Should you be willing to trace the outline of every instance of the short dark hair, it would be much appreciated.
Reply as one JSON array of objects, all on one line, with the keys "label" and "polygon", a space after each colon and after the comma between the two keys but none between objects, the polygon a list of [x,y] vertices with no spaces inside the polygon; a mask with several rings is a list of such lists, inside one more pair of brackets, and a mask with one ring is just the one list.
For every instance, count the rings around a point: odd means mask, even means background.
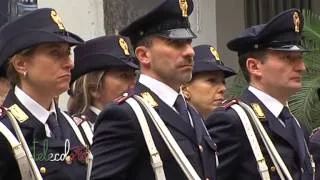
[{"label": "short dark hair", "polygon": [[246,66],[246,62],[248,58],[254,58],[262,62],[266,61],[265,60],[265,58],[267,51],[263,49],[261,50],[250,51],[239,56],[239,65],[246,81],[249,82],[251,81],[250,76],[248,70]]}]

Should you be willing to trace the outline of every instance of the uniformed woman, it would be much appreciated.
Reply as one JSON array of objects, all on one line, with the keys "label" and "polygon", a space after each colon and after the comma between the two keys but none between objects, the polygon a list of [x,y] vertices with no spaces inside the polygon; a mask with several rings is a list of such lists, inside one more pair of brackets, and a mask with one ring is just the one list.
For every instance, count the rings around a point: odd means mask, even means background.
[{"label": "uniformed woman", "polygon": [[[68,90],[71,77],[71,69],[74,67],[73,62],[70,58],[70,47],[82,43],[82,39],[76,35],[67,31],[61,19],[54,9],[45,8],[35,10],[28,14],[20,17],[13,21],[3,26],[0,30],[0,64],[1,72],[5,72],[12,86],[3,104],[18,122],[17,127],[8,114],[2,108],[0,135],[0,179],[8,179],[12,180],[21,179],[33,179],[29,174],[37,174],[44,179],[60,180],[85,179],[86,175],[86,157],[87,151],[84,140],[76,125],[70,117],[60,110],[54,102],[55,97]],[[25,140],[27,145],[24,148],[25,152],[30,152],[32,156],[28,156],[29,161],[24,161],[17,157],[17,150],[19,146],[15,146],[17,140],[22,138]],[[32,171],[26,172],[31,167],[36,167]],[[22,136],[19,136],[19,132],[22,132]],[[14,129],[18,127],[21,131]]]},{"label": "uniformed woman", "polygon": [[135,82],[135,71],[138,67],[134,62],[135,60],[130,50],[131,46],[123,36],[105,36],[104,37],[100,37],[90,40],[75,48],[74,52],[75,58],[75,66],[72,72],[71,98],[69,100],[68,105],[69,113],[83,120],[87,120],[90,124],[92,129],[95,120],[97,116],[103,108],[105,104],[109,103],[127,91]]},{"label": "uniformed woman", "polygon": [[226,89],[225,83],[225,79],[231,76],[236,74],[232,69],[224,65],[218,54],[217,50],[213,47],[209,45],[201,45],[194,48],[195,53],[194,62],[194,66],[193,71],[192,80],[182,88],[185,97],[200,113],[205,120],[207,118],[208,114],[216,108],[222,105],[222,101],[224,100],[224,96]]}]

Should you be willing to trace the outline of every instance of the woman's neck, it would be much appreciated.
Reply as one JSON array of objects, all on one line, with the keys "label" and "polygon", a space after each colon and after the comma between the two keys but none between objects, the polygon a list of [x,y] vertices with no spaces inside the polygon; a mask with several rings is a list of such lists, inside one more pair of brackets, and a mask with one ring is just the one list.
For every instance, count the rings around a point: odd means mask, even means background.
[{"label": "woman's neck", "polygon": [[23,92],[24,92],[31,98],[43,107],[48,110],[49,110],[52,102],[52,100],[54,96],[52,96],[39,88],[33,88],[27,85],[22,83],[19,87]]}]

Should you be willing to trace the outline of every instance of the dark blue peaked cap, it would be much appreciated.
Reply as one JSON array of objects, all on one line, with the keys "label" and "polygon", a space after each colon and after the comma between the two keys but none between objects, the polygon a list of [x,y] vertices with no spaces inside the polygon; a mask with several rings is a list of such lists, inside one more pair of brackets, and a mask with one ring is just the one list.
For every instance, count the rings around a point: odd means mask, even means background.
[{"label": "dark blue peaked cap", "polygon": [[85,43],[78,46],[74,49],[74,69],[71,71],[72,75],[71,80],[71,84],[77,79],[84,74],[98,70],[102,70],[110,68],[125,67],[130,67],[134,69],[138,69],[138,67],[135,63],[136,59],[132,53],[132,46],[126,38],[122,36],[102,36],[85,42]]},{"label": "dark blue peaked cap", "polygon": [[192,13],[193,9],[193,0],[162,0],[157,6],[143,16],[134,21],[126,27],[120,31],[121,35],[129,37],[133,45],[136,45],[139,40],[148,35],[154,34],[170,39],[187,39],[196,38],[196,35],[192,32],[188,18],[188,16]]},{"label": "dark blue peaked cap", "polygon": [[302,30],[303,32],[304,21],[303,17],[301,13],[298,9],[291,9],[283,12],[277,15],[265,24],[258,25],[247,28],[242,34],[234,39],[227,43],[227,46],[230,50],[238,52],[238,56],[248,52],[257,50],[262,49],[268,49],[284,51],[308,51],[301,46]]},{"label": "dark blue peaked cap", "polygon": [[0,29],[0,72],[1,76],[5,76],[7,62],[11,56],[24,49],[43,43],[50,43],[61,42],[68,43],[71,45],[76,45],[82,43],[83,41],[80,37],[66,30],[61,19],[55,10],[50,8],[44,8],[35,10],[12,21],[4,25]]},{"label": "dark blue peaked cap", "polygon": [[193,74],[198,73],[204,72],[221,71],[224,73],[225,77],[226,78],[236,74],[234,70],[224,65],[218,54],[217,50],[213,47],[209,45],[200,45],[195,47],[194,48],[195,54],[194,59],[194,63]]}]

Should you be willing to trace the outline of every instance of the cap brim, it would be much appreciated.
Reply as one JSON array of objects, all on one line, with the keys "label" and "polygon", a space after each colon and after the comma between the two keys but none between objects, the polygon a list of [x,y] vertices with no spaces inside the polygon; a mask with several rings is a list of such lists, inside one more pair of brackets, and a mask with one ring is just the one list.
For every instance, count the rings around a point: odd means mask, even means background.
[{"label": "cap brim", "polygon": [[110,68],[128,67],[131,68],[136,69],[140,68],[133,62],[137,59],[132,58],[131,62],[127,57],[126,60],[120,59],[122,58],[115,57],[109,54],[105,53],[101,53],[99,54],[90,54],[79,60],[75,59],[75,65],[73,70],[72,71],[72,75],[70,84],[71,84],[80,77],[85,74],[95,71],[102,70]]},{"label": "cap brim", "polygon": [[306,49],[301,46],[297,45],[284,45],[286,46],[276,47],[268,47],[267,49],[279,51],[288,51],[292,52],[290,51],[295,52],[310,52],[310,50]]},{"label": "cap brim", "polygon": [[177,29],[173,29],[165,30],[159,33],[155,33],[158,35],[169,39],[192,39],[197,38],[196,34],[189,28],[175,28]]},{"label": "cap brim", "polygon": [[198,73],[204,72],[221,71],[224,73],[225,77],[226,78],[227,78],[231,76],[236,75],[236,72],[230,68],[222,65],[209,63],[202,63],[198,65],[195,65],[194,67],[193,74]]}]

